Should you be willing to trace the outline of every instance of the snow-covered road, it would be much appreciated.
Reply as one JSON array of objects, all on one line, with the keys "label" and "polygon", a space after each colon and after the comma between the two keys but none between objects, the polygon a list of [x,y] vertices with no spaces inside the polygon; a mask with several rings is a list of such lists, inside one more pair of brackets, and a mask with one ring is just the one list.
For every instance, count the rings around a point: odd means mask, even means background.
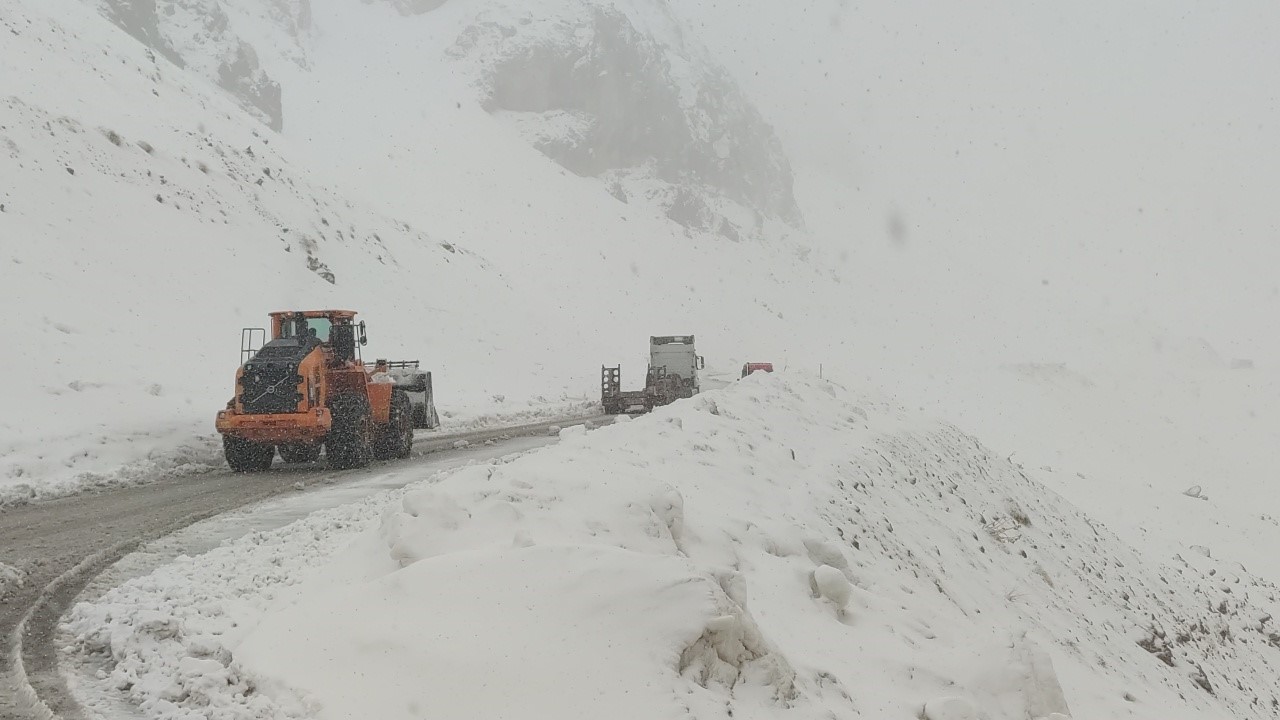
[{"label": "snow-covered road", "polygon": [[[180,553],[197,554],[229,538],[286,524],[316,509],[350,502],[384,489],[401,486],[428,474],[537,447],[553,440],[555,427],[578,425],[604,418],[576,418],[418,439],[414,459],[353,471],[331,472],[320,466],[294,466],[254,475],[216,473],[194,478],[174,478],[143,486],[80,495],[0,511],[0,562],[5,569],[5,591],[0,593],[0,630],[5,650],[0,657],[0,718],[48,717],[48,709],[67,719],[81,716],[57,668],[54,631],[58,618],[95,577],[127,555],[132,561],[106,578],[105,583],[149,570]],[[162,538],[166,541],[147,548],[148,556],[129,555],[146,543]],[[214,516],[219,518],[178,535],[172,534]]]}]

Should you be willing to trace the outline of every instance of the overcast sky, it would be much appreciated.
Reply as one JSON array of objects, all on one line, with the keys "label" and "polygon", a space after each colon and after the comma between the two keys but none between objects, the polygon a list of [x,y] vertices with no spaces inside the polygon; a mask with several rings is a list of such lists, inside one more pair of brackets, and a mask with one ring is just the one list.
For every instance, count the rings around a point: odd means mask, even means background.
[{"label": "overcast sky", "polygon": [[[692,0],[682,10],[777,123],[810,199],[811,225],[825,242],[852,247],[855,264],[907,267],[911,298],[937,320],[963,314],[984,319],[992,336],[1010,340],[1036,322],[1060,324],[1072,336],[1096,317],[1120,327],[1136,319],[1209,340],[1225,355],[1280,356],[1280,339],[1272,336],[1280,310],[1280,227],[1274,198],[1280,183],[1280,5],[1273,2],[1025,2],[799,2]],[[893,245],[887,229],[895,212],[906,226],[906,245]],[[1087,342],[1059,337],[1061,347]]]}]

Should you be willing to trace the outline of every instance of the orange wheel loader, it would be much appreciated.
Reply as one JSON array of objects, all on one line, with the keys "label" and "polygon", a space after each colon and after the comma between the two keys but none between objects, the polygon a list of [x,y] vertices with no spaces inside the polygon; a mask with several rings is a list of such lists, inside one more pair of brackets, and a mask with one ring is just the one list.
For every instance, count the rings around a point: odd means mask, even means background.
[{"label": "orange wheel loader", "polygon": [[285,463],[315,462],[323,452],[331,469],[362,467],[372,460],[409,457],[413,441],[414,409],[409,395],[386,370],[384,360],[369,368],[360,357],[360,347],[367,343],[365,323],[355,321],[356,312],[346,310],[317,310],[271,312],[270,340],[262,327],[242,330],[241,365],[236,375],[234,396],[217,415],[216,428],[222,436],[226,461],[236,473],[269,470],[277,450]]}]

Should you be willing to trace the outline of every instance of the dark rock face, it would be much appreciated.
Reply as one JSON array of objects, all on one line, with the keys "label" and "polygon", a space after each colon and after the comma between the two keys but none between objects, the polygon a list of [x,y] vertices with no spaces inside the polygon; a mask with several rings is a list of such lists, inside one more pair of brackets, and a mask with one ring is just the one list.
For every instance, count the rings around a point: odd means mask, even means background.
[{"label": "dark rock face", "polygon": [[731,238],[756,233],[737,213],[732,221],[720,206],[724,200],[796,227],[804,222],[794,199],[792,171],[775,133],[726,72],[685,49],[660,42],[615,9],[571,1],[578,22],[479,21],[463,33],[451,51],[456,57],[479,60],[486,110],[512,118],[527,139],[544,154],[578,175],[605,178],[610,192],[624,201],[639,194],[659,202],[673,220],[690,229],[719,232]]},{"label": "dark rock face", "polygon": [[160,31],[157,9],[157,0],[102,0],[101,11],[110,20],[127,33],[145,45],[160,53],[176,65],[183,67],[185,63],[179,54],[170,46]]},{"label": "dark rock face", "polygon": [[218,81],[220,85],[238,99],[242,105],[246,104],[261,111],[271,129],[278,132],[283,129],[283,113],[280,84],[272,79],[259,67],[256,54],[252,47],[242,41],[236,49],[234,57],[220,64],[218,70]]},{"label": "dark rock face", "polygon": [[[284,127],[280,85],[260,67],[256,49],[235,34],[227,14],[217,0],[101,0],[100,8],[104,15],[119,27],[178,66],[204,74],[232,95],[242,107],[259,117],[274,130],[279,131]],[[296,36],[311,26],[310,0],[271,0],[268,7],[271,17]]]}]

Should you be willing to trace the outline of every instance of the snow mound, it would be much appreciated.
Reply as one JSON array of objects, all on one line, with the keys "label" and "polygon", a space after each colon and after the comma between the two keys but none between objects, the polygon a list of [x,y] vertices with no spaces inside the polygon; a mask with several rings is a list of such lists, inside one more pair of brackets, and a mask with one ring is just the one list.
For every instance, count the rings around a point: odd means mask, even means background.
[{"label": "snow mound", "polygon": [[[1280,608],[1275,587],[1205,556],[1164,561],[1144,556],[958,428],[914,419],[881,400],[814,379],[777,374],[735,384],[507,462],[474,465],[386,497],[380,511],[368,503],[341,529],[315,519],[272,539],[244,541],[124,586],[73,612],[71,629],[85,648],[109,652],[117,666],[110,676],[156,717],[248,717],[250,705],[282,717],[490,717],[499,716],[610,717],[773,717],[784,710],[798,718],[921,717],[1014,720],[1072,717],[1273,718],[1273,681],[1280,645],[1270,620]],[[193,691],[181,668],[216,644],[234,683]],[[193,598],[229,587],[239,594],[214,602],[219,614],[203,616]],[[174,616],[159,626],[147,618]]]},{"label": "snow mound", "polygon": [[[708,583],[677,557],[632,552],[604,546],[538,546],[452,553],[424,561],[363,586],[341,588],[311,596],[287,613],[268,620],[235,652],[238,660],[270,682],[263,687],[290,708],[314,708],[320,717],[444,717],[647,718],[679,714],[678,698],[651,680],[654,666],[673,665],[682,645],[697,635],[712,603]],[[358,665],[368,679],[355,693],[349,683],[351,665]]]},{"label": "snow mound", "polygon": [[817,595],[831,601],[838,609],[842,609],[847,605],[852,593],[852,586],[842,572],[828,565],[821,565],[813,571],[812,578],[814,588]]},{"label": "snow mound", "polygon": [[299,580],[318,564],[335,557],[360,532],[377,526],[382,504],[403,494],[404,489],[376,495],[354,504],[322,511],[278,530],[255,533],[196,558],[185,557],[118,588],[93,603],[80,603],[69,613],[64,630],[75,638],[78,651],[89,656],[105,656],[111,660],[111,671],[104,683],[134,702],[148,717],[221,720],[286,716],[269,696],[255,692],[256,682],[233,657],[232,649],[274,607],[296,596]]}]

